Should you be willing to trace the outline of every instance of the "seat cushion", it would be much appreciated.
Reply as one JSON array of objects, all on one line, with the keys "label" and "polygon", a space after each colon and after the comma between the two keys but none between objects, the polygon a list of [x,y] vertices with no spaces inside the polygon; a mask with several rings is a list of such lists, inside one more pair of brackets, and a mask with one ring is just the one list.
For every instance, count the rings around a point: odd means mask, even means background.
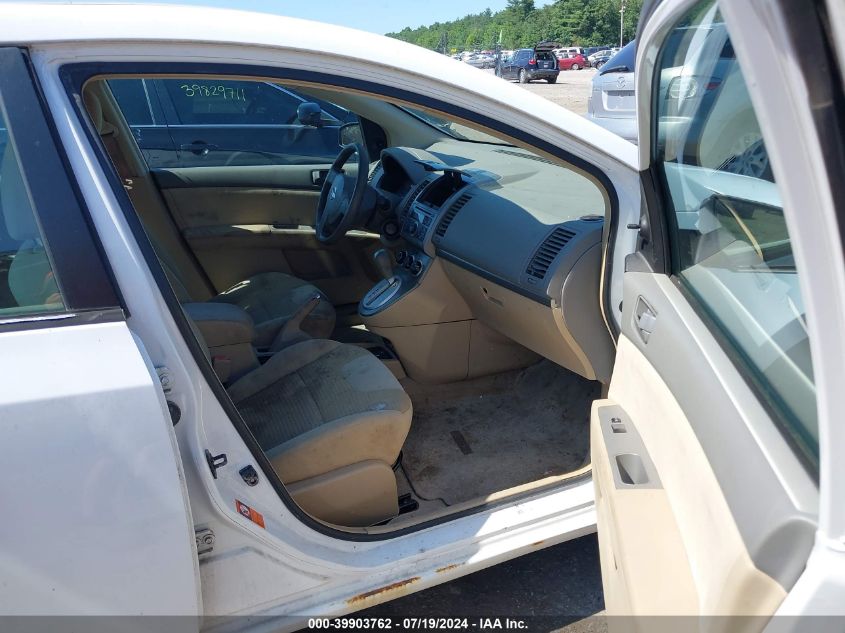
[{"label": "seat cushion", "polygon": [[277,353],[265,364],[234,383],[229,389],[230,396],[284,483],[292,483],[366,460],[377,460],[392,465],[397,459],[410,427],[412,412],[411,401],[397,380],[385,365],[365,349],[328,340],[314,339],[295,344]]},{"label": "seat cushion", "polygon": [[302,330],[314,338],[325,338],[331,335],[335,324],[335,311],[333,306],[315,286],[285,273],[270,272],[259,274],[237,284],[211,300],[234,304],[244,309],[252,318],[255,324],[256,337],[253,343],[258,347],[270,347],[281,328],[313,295],[320,295],[321,301],[303,322]]}]

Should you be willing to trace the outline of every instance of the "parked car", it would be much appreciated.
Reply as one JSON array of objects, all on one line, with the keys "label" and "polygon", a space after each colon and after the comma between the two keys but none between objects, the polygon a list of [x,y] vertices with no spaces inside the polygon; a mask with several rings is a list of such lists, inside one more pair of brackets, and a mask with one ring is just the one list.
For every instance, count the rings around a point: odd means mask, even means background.
[{"label": "parked car", "polygon": [[495,65],[495,56],[480,53],[469,56],[463,60],[463,61],[471,66],[482,69],[493,68]]},{"label": "parked car", "polygon": [[504,79],[511,80],[515,79],[522,83],[526,83],[538,79],[543,79],[550,83],[556,83],[559,73],[558,62],[553,51],[557,44],[546,42],[535,45],[534,49],[528,48],[516,50],[508,61],[502,60],[496,68],[496,75]]},{"label": "parked car", "polygon": [[574,55],[583,55],[585,50],[581,47],[562,47],[554,50],[554,52],[559,59],[565,54]]},{"label": "parked car", "polygon": [[594,46],[592,47],[588,47],[584,49],[583,54],[588,61],[589,61],[592,56],[597,53],[606,50],[610,50],[611,46]]},{"label": "parked car", "polygon": [[[843,83],[845,26],[832,0],[795,18],[794,3],[698,0],[664,0],[637,35],[640,148],[537,95],[407,43],[327,24],[208,7],[0,3],[0,128],[8,131],[0,162],[0,422],[2,500],[0,612],[14,629],[88,630],[79,615],[119,617],[91,628],[199,632],[446,628],[530,630],[531,621],[449,613],[441,619],[350,614],[597,530],[604,604],[611,629],[725,631],[837,631],[845,608],[845,460],[838,453],[845,444],[845,288]],[[243,114],[243,99],[229,82],[278,85],[354,113],[356,121],[338,128],[338,156],[301,164],[231,165],[150,168],[126,114],[145,107],[148,91],[115,99],[112,81],[163,78],[225,88],[194,91],[219,126]]]},{"label": "parked car", "polygon": [[588,61],[593,68],[599,69],[612,57],[614,53],[612,53],[610,49],[606,49],[594,54],[589,57]]},{"label": "parked car", "polygon": [[596,62],[596,68],[600,69],[591,81],[591,91],[588,101],[587,114],[588,118],[625,139],[636,143],[638,136],[636,113],[635,80],[636,48],[636,40],[632,40],[615,55],[602,62]]},{"label": "parked car", "polygon": [[581,54],[564,53],[558,57],[558,66],[560,70],[579,70],[586,67],[587,63],[585,59]]},{"label": "parked car", "polygon": [[[716,96],[727,71],[735,66],[735,56],[729,39],[724,33],[724,26],[721,22],[702,26],[677,27],[667,38],[665,46],[666,59],[674,58],[676,50],[682,46],[687,46],[686,64],[663,69],[658,95],[661,100],[677,109],[676,113],[667,117],[662,126],[664,131],[676,126],[694,125],[684,115],[680,105],[686,100],[695,98],[701,100],[703,109]],[[636,60],[635,42],[633,40],[615,56],[605,63],[598,74],[593,78],[591,92],[588,102],[588,118],[628,140],[637,143],[636,99],[635,90],[636,77],[634,64]],[[708,72],[706,78],[698,75],[701,64],[697,63],[698,56],[709,54],[718,61]],[[710,51],[712,45],[722,47],[717,51]]]}]

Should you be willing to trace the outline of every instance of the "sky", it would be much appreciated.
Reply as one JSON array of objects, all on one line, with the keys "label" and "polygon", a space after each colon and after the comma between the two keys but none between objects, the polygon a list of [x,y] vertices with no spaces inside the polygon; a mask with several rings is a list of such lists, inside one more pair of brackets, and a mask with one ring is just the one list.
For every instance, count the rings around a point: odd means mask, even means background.
[{"label": "sky", "polygon": [[[381,34],[398,31],[407,26],[414,28],[451,20],[489,8],[494,12],[503,9],[507,4],[506,0],[300,0],[156,0],[155,3],[203,5],[251,10],[332,23]],[[548,4],[553,0],[534,0],[537,8]],[[121,1],[143,4],[143,0],[109,0],[110,2]]]}]

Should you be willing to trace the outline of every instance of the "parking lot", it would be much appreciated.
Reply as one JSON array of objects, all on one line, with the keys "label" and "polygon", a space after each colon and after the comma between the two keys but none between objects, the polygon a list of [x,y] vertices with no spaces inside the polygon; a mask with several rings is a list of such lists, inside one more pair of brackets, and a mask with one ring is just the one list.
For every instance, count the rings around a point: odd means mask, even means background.
[{"label": "parking lot", "polygon": [[[549,84],[545,81],[539,80],[526,84],[521,85],[523,88],[550,100],[578,114],[584,115],[587,111],[587,104],[593,78],[597,72],[595,69],[589,68],[576,71],[561,71],[556,84]],[[493,70],[487,70],[483,72],[493,73]]]}]

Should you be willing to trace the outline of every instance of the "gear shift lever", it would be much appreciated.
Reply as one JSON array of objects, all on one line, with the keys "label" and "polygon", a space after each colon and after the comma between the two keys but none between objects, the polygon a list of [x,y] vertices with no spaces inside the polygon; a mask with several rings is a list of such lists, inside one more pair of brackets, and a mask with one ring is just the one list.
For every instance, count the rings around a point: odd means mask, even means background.
[{"label": "gear shift lever", "polygon": [[373,255],[374,262],[380,273],[385,280],[391,280],[393,277],[393,268],[392,259],[389,253],[386,249],[378,249]]},{"label": "gear shift lever", "polygon": [[374,314],[385,307],[399,291],[402,284],[401,278],[394,275],[392,259],[388,250],[380,249],[373,254],[374,261],[383,279],[372,288],[362,300],[359,310],[363,310],[362,314]]}]

